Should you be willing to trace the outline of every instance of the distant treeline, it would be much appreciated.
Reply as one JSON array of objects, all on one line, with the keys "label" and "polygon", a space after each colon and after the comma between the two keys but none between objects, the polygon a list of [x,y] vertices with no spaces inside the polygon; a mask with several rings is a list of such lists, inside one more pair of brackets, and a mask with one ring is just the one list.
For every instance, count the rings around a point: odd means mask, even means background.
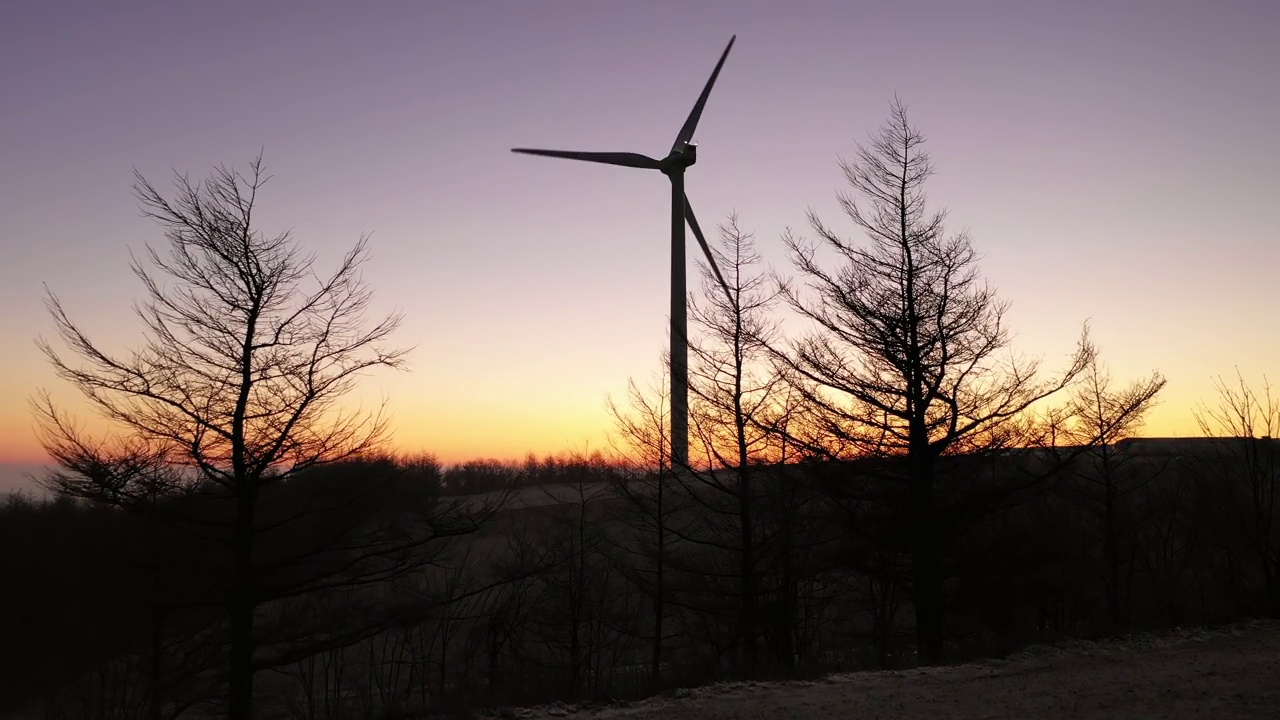
[{"label": "distant treeline", "polygon": [[485,493],[509,489],[514,487],[576,482],[585,475],[606,479],[627,477],[638,472],[631,462],[608,458],[602,453],[596,452],[584,457],[570,453],[549,454],[540,458],[531,454],[522,461],[487,459],[471,460],[452,465],[442,465],[430,454],[407,456],[402,462],[407,470],[421,474],[421,482],[436,482],[442,494],[451,495]]}]

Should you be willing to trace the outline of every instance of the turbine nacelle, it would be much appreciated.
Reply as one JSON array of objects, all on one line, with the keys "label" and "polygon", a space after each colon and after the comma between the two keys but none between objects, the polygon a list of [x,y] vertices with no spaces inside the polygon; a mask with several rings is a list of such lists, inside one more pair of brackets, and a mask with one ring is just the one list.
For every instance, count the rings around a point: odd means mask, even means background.
[{"label": "turbine nacelle", "polygon": [[697,155],[697,148],[696,144],[689,142],[670,152],[667,157],[660,161],[660,170],[665,174],[682,171],[686,168],[696,163]]}]

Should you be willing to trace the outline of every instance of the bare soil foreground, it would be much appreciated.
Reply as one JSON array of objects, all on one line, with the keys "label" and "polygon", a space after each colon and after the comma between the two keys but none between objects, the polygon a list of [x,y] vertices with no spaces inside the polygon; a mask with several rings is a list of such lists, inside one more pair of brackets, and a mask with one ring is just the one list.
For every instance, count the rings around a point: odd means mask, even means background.
[{"label": "bare soil foreground", "polygon": [[1036,647],[1007,658],[963,665],[901,671],[849,673],[809,682],[763,683],[727,683],[656,698],[626,706],[575,709],[563,705],[506,712],[524,718],[568,717],[580,719],[655,720],[659,718],[706,720],[737,718],[944,720],[954,718],[1068,718],[1091,719],[1201,718],[1223,720],[1242,718],[1280,718],[1280,623],[1268,621],[1207,630],[1176,631],[1160,635],[1139,635],[1116,641],[1063,643]]}]

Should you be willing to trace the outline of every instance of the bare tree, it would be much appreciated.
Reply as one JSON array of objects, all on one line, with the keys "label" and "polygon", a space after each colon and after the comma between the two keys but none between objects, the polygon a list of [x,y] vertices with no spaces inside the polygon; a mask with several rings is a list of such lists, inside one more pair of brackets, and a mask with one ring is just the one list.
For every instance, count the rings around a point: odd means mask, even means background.
[{"label": "bare tree", "polygon": [[[703,335],[691,344],[694,358],[691,387],[696,399],[692,412],[695,430],[706,453],[707,472],[694,475],[695,481],[728,500],[727,505],[710,498],[702,504],[712,513],[707,529],[726,530],[728,549],[738,554],[738,593],[737,632],[744,651],[748,676],[756,673],[757,566],[752,509],[755,489],[751,478],[774,450],[765,421],[778,406],[783,383],[767,362],[766,344],[777,339],[777,322],[768,316],[780,294],[763,273],[752,271],[762,263],[751,234],[742,231],[734,214],[720,229],[720,242],[711,248],[718,266],[726,269],[724,283],[709,264],[700,263],[703,282],[702,299],[691,302],[691,317]],[[719,529],[714,521],[727,519],[736,527]]]},{"label": "bare tree", "polygon": [[1072,465],[1078,468],[1072,473],[1080,483],[1081,498],[1086,509],[1102,523],[1105,570],[1106,604],[1110,621],[1117,626],[1125,621],[1125,604],[1122,591],[1121,570],[1127,561],[1121,544],[1133,539],[1121,536],[1134,528],[1134,518],[1126,518],[1124,508],[1132,495],[1160,473],[1161,468],[1147,459],[1124,452],[1116,443],[1134,435],[1152,408],[1166,381],[1158,371],[1121,389],[1114,388],[1110,373],[1093,357],[1080,381],[1073,390],[1069,412],[1073,421],[1064,430],[1064,439],[1075,445],[1090,448]]},{"label": "bare tree", "polygon": [[547,644],[567,671],[565,696],[576,701],[589,681],[592,693],[598,688],[601,661],[610,645],[617,646],[619,642],[611,642],[607,631],[609,603],[617,598],[611,597],[612,572],[603,549],[606,541],[600,506],[614,486],[600,473],[591,473],[588,457],[584,453],[573,476],[564,484],[540,486],[542,493],[550,502],[544,510],[545,523],[541,530],[541,553],[551,560],[551,566],[538,576],[542,603],[548,611],[542,623]]},{"label": "bare tree", "polygon": [[619,458],[630,459],[633,469],[613,485],[620,502],[619,520],[633,532],[636,541],[629,547],[620,547],[622,557],[619,562],[630,581],[648,595],[652,609],[649,664],[650,690],[655,692],[661,687],[663,658],[667,635],[667,615],[669,599],[669,563],[671,536],[671,488],[673,477],[670,451],[667,395],[665,377],[655,378],[647,393],[632,380],[629,384],[630,408],[622,408],[611,399],[608,403],[616,424],[620,447],[616,448]]},{"label": "bare tree", "polygon": [[1280,612],[1280,436],[1280,400],[1264,376],[1260,390],[1255,389],[1238,372],[1235,386],[1229,385],[1220,377],[1214,381],[1219,396],[1216,406],[1202,404],[1194,414],[1204,435],[1221,439],[1215,445],[1212,460],[1217,471],[1230,486],[1227,494],[1229,515],[1238,522],[1246,544],[1251,548],[1262,575],[1264,603],[1270,612]]},{"label": "bare tree", "polygon": [[912,597],[915,608],[919,650],[925,662],[940,660],[944,627],[942,537],[934,501],[939,457],[1011,442],[1024,426],[1017,421],[1033,405],[1068,386],[1087,366],[1094,352],[1085,332],[1065,371],[1054,379],[1042,380],[1039,362],[1009,353],[1010,337],[1004,321],[1007,306],[978,275],[976,252],[967,233],[945,234],[943,212],[928,212],[923,186],[935,169],[923,145],[925,138],[908,123],[905,106],[894,100],[888,124],[841,167],[854,193],[839,196],[840,204],[854,224],[868,235],[865,245],[842,238],[810,211],[809,220],[821,243],[839,259],[836,271],[826,270],[816,257],[817,246],[788,232],[785,241],[810,293],[783,283],[791,309],[818,328],[776,355],[780,365],[812,409],[809,416],[830,444],[849,454],[896,456],[903,458],[913,571]]},{"label": "bare tree", "polygon": [[61,379],[71,382],[116,429],[120,438],[94,439],[85,433],[44,394],[36,401],[44,448],[64,469],[45,483],[55,491],[121,504],[146,495],[156,472],[135,472],[136,458],[144,469],[174,468],[160,479],[167,483],[209,488],[235,503],[227,542],[231,557],[225,606],[230,620],[229,717],[246,720],[252,713],[255,610],[263,600],[255,562],[258,504],[264,488],[287,481],[310,468],[366,453],[384,439],[388,427],[382,410],[351,410],[338,404],[368,370],[403,367],[406,350],[384,345],[401,321],[397,313],[371,323],[366,318],[372,294],[358,272],[366,256],[367,237],[362,237],[329,275],[318,275],[288,232],[268,237],[253,222],[259,192],[268,180],[260,156],[252,161],[247,176],[221,166],[203,183],[177,176],[175,196],[167,198],[139,173],[134,188],[145,214],[164,228],[168,253],[147,246],[146,265],[135,256],[131,267],[146,290],[146,299],[135,307],[145,338],[139,348],[120,356],[105,350],[72,321],[59,298],[49,291],[46,303],[69,354],[42,340],[38,342]]}]

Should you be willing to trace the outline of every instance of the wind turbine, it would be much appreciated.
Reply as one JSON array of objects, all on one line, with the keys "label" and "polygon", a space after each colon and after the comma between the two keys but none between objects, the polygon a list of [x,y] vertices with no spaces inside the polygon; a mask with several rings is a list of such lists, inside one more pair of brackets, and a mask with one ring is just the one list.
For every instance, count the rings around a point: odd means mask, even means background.
[{"label": "wind turbine", "polygon": [[642,154],[627,152],[588,152],[519,148],[511,149],[517,153],[553,157],[660,171],[669,178],[671,185],[671,274],[670,301],[670,379],[671,411],[670,426],[672,470],[688,468],[688,365],[685,227],[687,221],[702,249],[716,278],[732,304],[733,296],[718,267],[692,210],[684,190],[684,171],[696,162],[696,147],[692,139],[710,92],[736,39],[736,34],[729,41],[689,115],[680,130],[668,155],[660,160]]}]

